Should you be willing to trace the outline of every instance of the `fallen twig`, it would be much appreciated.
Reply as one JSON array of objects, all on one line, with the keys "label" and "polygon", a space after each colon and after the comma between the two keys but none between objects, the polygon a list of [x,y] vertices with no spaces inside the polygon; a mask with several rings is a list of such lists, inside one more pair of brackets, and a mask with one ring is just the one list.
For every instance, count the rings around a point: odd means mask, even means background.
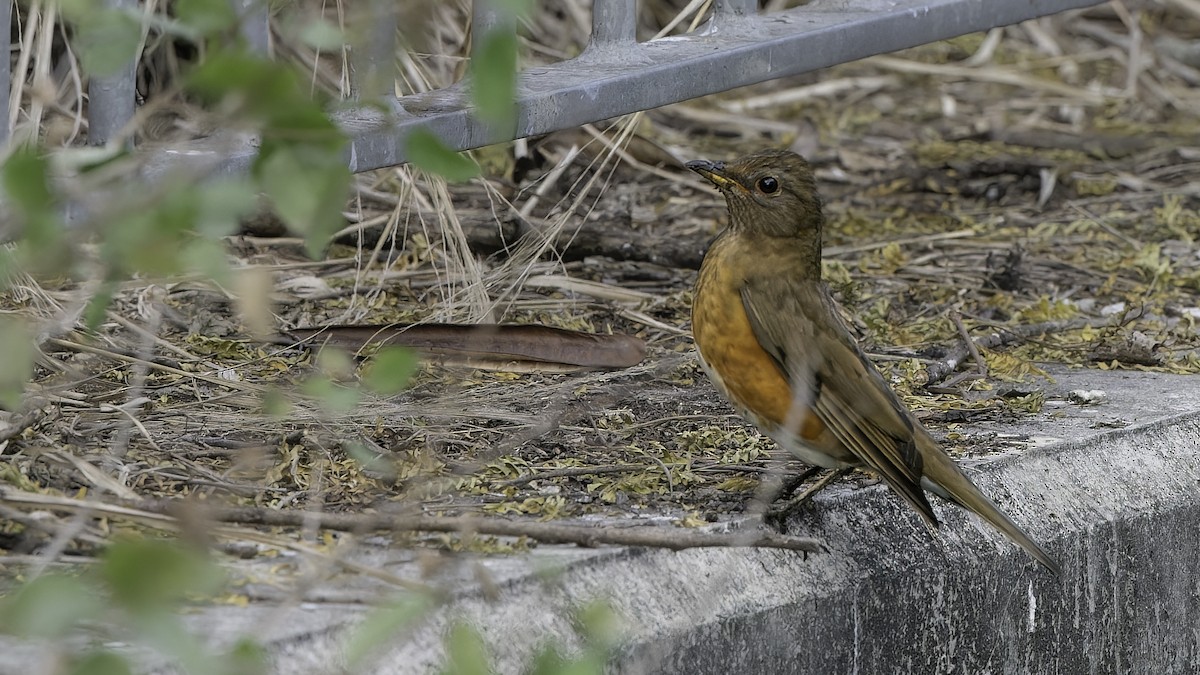
[{"label": "fallen twig", "polygon": [[18,412],[7,413],[7,419],[0,419],[3,424],[0,428],[0,449],[5,442],[23,434],[25,430],[42,422],[44,418],[57,417],[58,413],[53,409],[47,410],[42,400],[30,400],[25,403],[25,410]]},{"label": "fallen twig", "polygon": [[619,473],[641,471],[648,469],[650,465],[640,464],[622,464],[617,465],[586,467],[573,467],[543,470],[536,471],[523,476],[502,481],[498,484],[506,486],[521,486],[536,480],[587,475],[596,475],[608,473]]},{"label": "fallen twig", "polygon": [[654,547],[674,550],[709,547],[758,547],[810,552],[824,551],[822,543],[814,538],[788,536],[755,528],[724,533],[658,526],[637,526],[625,527],[576,525],[495,518],[416,516],[377,514],[344,514],[272,509],[256,507],[214,507],[176,500],[138,502],[130,506],[98,503],[0,488],[0,503],[12,506],[74,512],[80,509],[91,509],[98,515],[125,517],[140,521],[179,522],[174,514],[189,509],[188,520],[193,522],[199,519],[229,524],[299,527],[312,527],[351,532],[379,530],[398,532],[437,532],[530,538],[546,543],[562,543],[593,547],[605,545]]},{"label": "fallen twig", "polygon": [[280,343],[309,342],[318,346],[330,345],[359,352],[371,344],[409,347],[429,356],[508,368],[514,362],[523,363],[537,369],[540,365],[603,369],[619,369],[635,366],[645,358],[646,347],[643,341],[633,336],[589,333],[539,325],[461,324],[428,324],[332,326],[291,329],[288,335],[274,339]]},{"label": "fallen twig", "polygon": [[279,526],[296,526],[312,522],[323,528],[348,531],[382,530],[438,532],[531,538],[546,543],[560,543],[594,547],[603,545],[640,546],[677,550],[707,547],[752,547],[775,548],[808,552],[819,552],[823,550],[821,542],[813,538],[787,536],[760,530],[735,531],[729,534],[659,526],[636,526],[624,527],[577,525],[495,518],[418,516],[412,517],[375,514],[315,514],[299,511],[279,511],[255,507],[205,508],[204,515],[219,522]]},{"label": "fallen twig", "polygon": [[993,349],[1000,346],[1052,332],[1077,329],[1092,324],[1089,319],[1074,319],[1070,320],[1045,322],[1021,326],[997,328],[991,334],[970,340],[964,340],[950,349],[945,357],[927,366],[925,387],[937,384],[950,375],[965,361],[980,349]]},{"label": "fallen twig", "polygon": [[47,341],[47,344],[69,350],[91,354],[130,364],[142,363],[149,369],[178,376],[186,379],[190,378],[203,381],[214,385],[243,391],[258,392],[267,391],[264,385],[195,372],[187,372],[177,368],[152,361],[147,361],[108,349],[104,349],[84,344],[61,339],[54,338]]},{"label": "fallen twig", "polygon": [[980,68],[973,68],[952,64],[940,64],[926,63],[886,56],[875,56],[865,62],[896,72],[929,75],[940,77],[966,79],[972,81],[981,81],[1020,87],[1026,90],[1037,90],[1048,94],[1070,98],[1078,103],[1096,105],[1103,104],[1108,98],[1104,93],[1092,91],[1039,77],[1005,67],[991,66]]},{"label": "fallen twig", "polygon": [[962,321],[961,315],[957,312],[951,311],[950,317],[956,328],[970,356],[975,363],[979,374],[986,377],[988,370],[986,362],[979,351],[978,347],[970,336],[965,326]]}]

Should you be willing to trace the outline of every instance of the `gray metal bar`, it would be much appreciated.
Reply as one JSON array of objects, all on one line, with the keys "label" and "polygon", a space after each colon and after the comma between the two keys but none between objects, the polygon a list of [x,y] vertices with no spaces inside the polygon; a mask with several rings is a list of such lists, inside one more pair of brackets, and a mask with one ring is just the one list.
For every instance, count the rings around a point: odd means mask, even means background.
[{"label": "gray metal bar", "polygon": [[253,51],[260,54],[268,54],[270,47],[269,9],[265,0],[229,0],[239,20],[239,33]]},{"label": "gray metal bar", "polygon": [[0,11],[0,55],[4,55],[0,60],[0,110],[4,116],[0,120],[0,147],[8,142],[11,131],[8,124],[11,86],[11,61],[9,57],[11,49],[11,32],[12,0],[0,0],[3,7]]},{"label": "gray metal bar", "polygon": [[[116,74],[101,76],[90,75],[88,86],[88,144],[93,145],[105,145],[133,118],[136,102],[136,86],[135,79],[136,57],[125,64]],[[139,0],[101,0],[106,9],[136,11]]]},{"label": "gray metal bar", "polygon": [[[708,35],[679,36],[612,49],[588,50],[574,60],[526,70],[520,78],[517,137],[540,134],[803,72],[1075,8],[1099,4],[1098,0],[818,0],[801,7],[731,22]],[[420,127],[438,134],[451,148],[462,150],[509,140],[513,137],[490,128],[470,114],[470,98],[461,84],[446,89],[403,97],[395,102],[406,114],[387,115],[368,108],[340,113],[335,118],[353,139],[346,158],[352,170],[357,172],[404,163],[407,134]],[[228,137],[173,150],[169,158],[161,154],[146,163],[147,176],[154,176],[180,163],[204,160],[206,147],[228,148]],[[246,170],[254,158],[254,140],[239,137],[236,154],[222,158],[213,150],[201,166],[220,171]]]},{"label": "gray metal bar", "polygon": [[758,12],[758,0],[715,0],[715,14],[718,16],[726,15],[751,16]]},{"label": "gray metal bar", "polygon": [[398,44],[397,36],[399,3],[394,0],[371,0],[361,3],[360,9],[364,11],[355,18],[363,40],[354,48],[354,76],[352,87],[355,98],[377,99],[381,97],[391,97],[394,101],[396,70],[395,63]]},{"label": "gray metal bar", "polygon": [[637,0],[594,0],[591,36],[588,47],[616,45],[636,42],[637,10]]},{"label": "gray metal bar", "polygon": [[494,31],[504,30],[515,32],[516,28],[515,21],[498,8],[494,0],[474,0],[472,6],[472,22],[471,26],[472,40],[472,58],[476,57],[485,35]]}]

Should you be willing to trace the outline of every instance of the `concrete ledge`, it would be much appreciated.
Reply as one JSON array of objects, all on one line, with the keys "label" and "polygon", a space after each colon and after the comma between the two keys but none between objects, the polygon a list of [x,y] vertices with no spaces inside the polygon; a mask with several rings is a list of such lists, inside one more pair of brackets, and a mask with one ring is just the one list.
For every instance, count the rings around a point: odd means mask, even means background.
[{"label": "concrete ledge", "polygon": [[[482,631],[497,673],[523,673],[540,644],[553,643],[569,648],[580,643],[572,622],[575,609],[603,597],[624,617],[622,647],[609,670],[618,673],[1200,673],[1200,378],[1154,374],[1056,370],[1051,405],[1033,421],[973,424],[959,431],[970,434],[1008,434],[1046,442],[1040,447],[967,465],[976,481],[1063,565],[1063,576],[1054,578],[1014,545],[965,512],[935,503],[945,524],[935,536],[884,486],[834,485],[788,526],[796,532],[824,538],[831,553],[811,556],[777,550],[727,549],[671,551],[540,546],[526,556],[457,558],[427,581],[450,591],[456,599],[396,641],[368,667],[353,672],[388,674],[438,672],[441,663],[444,631],[452,618],[466,619]],[[193,628],[222,643],[248,633],[267,643],[278,673],[347,672],[341,654],[346,630],[363,619],[371,607],[342,600],[352,595],[382,598],[396,589],[360,575],[332,577],[305,594],[325,602],[257,602],[249,607],[213,607],[187,617]],[[420,578],[420,562],[412,552],[366,546],[354,554],[357,561],[405,578]],[[28,672],[32,649],[1,640],[0,672]],[[1060,402],[1068,390],[1106,390],[1107,403],[1084,408]],[[247,576],[254,577],[254,565],[277,565],[277,561],[248,562]]]},{"label": "concrete ledge", "polygon": [[[1052,408],[1019,432],[1074,438],[990,461],[972,471],[978,482],[1063,565],[1061,579],[1044,572],[1019,549],[966,513],[947,507],[939,510],[945,524],[935,538],[883,487],[837,486],[823,493],[791,528],[824,538],[832,552],[814,557],[774,550],[594,551],[542,546],[528,558],[485,562],[500,591],[492,602],[468,591],[447,612],[476,624],[488,640],[497,672],[521,672],[537,646],[551,640],[570,645],[578,641],[570,620],[572,608],[604,596],[627,620],[624,646],[610,671],[622,673],[1200,673],[1200,390],[1200,379],[1152,374],[1061,371],[1055,389],[1106,389],[1109,403],[1097,408]],[[445,613],[395,646],[370,673],[406,673],[435,671],[440,660]],[[275,643],[281,673],[333,667],[340,638],[327,629]],[[1134,423],[1123,430],[1096,431],[1116,420]],[[530,573],[554,567],[555,575]]]},{"label": "concrete ledge", "polygon": [[[1159,423],[1047,449],[988,469],[984,482],[995,494],[997,485],[1046,485],[1040,499],[1004,504],[1064,566],[1061,580],[1039,570],[1018,551],[974,521],[947,512],[941,550],[932,550],[925,534],[898,519],[878,494],[841,496],[839,507],[820,509],[806,519],[803,530],[822,532],[836,553],[801,565],[777,555],[756,555],[762,566],[744,565],[726,580],[728,592],[748,597],[770,586],[773,599],[737,614],[705,611],[695,625],[665,641],[646,641],[627,650],[624,672],[901,673],[1200,673],[1197,633],[1200,620],[1200,415],[1191,414]],[[743,585],[760,587],[751,594]]]}]

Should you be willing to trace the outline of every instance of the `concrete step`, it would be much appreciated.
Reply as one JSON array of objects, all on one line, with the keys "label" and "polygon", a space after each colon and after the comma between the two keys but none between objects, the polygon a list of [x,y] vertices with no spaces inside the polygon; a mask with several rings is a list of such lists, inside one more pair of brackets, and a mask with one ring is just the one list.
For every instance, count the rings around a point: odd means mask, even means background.
[{"label": "concrete step", "polygon": [[[979,485],[1060,562],[1064,573],[1057,579],[980,520],[944,503],[934,503],[944,524],[935,535],[886,487],[852,481],[832,485],[788,524],[793,533],[823,538],[830,552],[814,555],[763,549],[666,550],[540,546],[521,556],[460,556],[430,580],[455,598],[422,625],[398,637],[370,666],[354,671],[384,674],[437,672],[442,659],[443,639],[450,617],[466,619],[485,637],[496,673],[522,673],[539,645],[580,645],[573,621],[576,608],[604,597],[622,618],[622,641],[610,673],[1200,673],[1200,378],[1152,373],[1054,369],[1050,398],[1074,390],[1104,392],[1103,403],[1084,406],[1051,401],[1041,413],[1017,424],[985,423],[963,427],[962,434],[1003,434],[1038,447],[963,463]],[[190,625],[221,643],[247,633],[267,642],[278,673],[341,672],[345,630],[363,619],[372,608],[349,598],[385,597],[396,588],[371,577],[339,575],[314,586],[306,595],[326,602],[257,602],[248,607],[211,607],[188,616]],[[365,546],[354,553],[355,561],[406,578],[418,578],[421,561],[412,552]],[[1,643],[0,671],[9,672],[23,653]],[[269,562],[246,562],[247,575]],[[718,527],[752,526],[734,521]]]}]

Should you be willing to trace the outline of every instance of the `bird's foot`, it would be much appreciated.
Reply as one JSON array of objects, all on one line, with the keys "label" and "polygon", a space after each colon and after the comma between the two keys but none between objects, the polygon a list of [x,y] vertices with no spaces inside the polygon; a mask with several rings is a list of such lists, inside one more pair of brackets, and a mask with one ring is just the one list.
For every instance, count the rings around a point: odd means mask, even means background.
[{"label": "bird's foot", "polygon": [[772,471],[764,476],[754,496],[746,507],[746,514],[755,517],[764,517],[772,504],[782,498],[789,496],[801,485],[811,477],[823,470],[819,467],[810,467],[797,474],[789,474],[785,475],[781,472]]},{"label": "bird's foot", "polygon": [[794,494],[796,490],[808,480],[822,471],[821,467],[810,467],[799,473],[782,477],[777,485],[769,486],[760,497],[761,501],[768,505],[780,499],[789,497]]},{"label": "bird's foot", "polygon": [[[829,471],[802,492],[781,504],[770,507],[764,514],[764,522],[776,529],[781,529],[788,515],[812,499],[815,494],[826,487],[835,480],[849,472],[851,468],[842,468]],[[812,475],[807,471],[802,476]],[[814,468],[813,472],[821,470]]]}]

